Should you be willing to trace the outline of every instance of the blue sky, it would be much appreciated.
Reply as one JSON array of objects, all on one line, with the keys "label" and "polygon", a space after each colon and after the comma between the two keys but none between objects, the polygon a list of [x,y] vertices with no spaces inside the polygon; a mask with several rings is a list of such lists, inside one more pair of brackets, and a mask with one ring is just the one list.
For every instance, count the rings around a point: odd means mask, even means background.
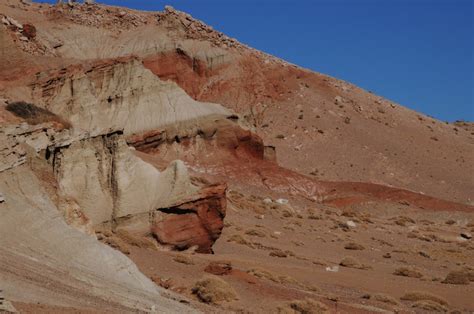
[{"label": "blue sky", "polygon": [[348,81],[377,94],[413,109],[446,121],[460,119],[474,121],[473,4],[471,0],[235,0],[104,0],[98,2],[146,10],[162,10],[166,3],[186,12],[244,43],[304,67]]}]

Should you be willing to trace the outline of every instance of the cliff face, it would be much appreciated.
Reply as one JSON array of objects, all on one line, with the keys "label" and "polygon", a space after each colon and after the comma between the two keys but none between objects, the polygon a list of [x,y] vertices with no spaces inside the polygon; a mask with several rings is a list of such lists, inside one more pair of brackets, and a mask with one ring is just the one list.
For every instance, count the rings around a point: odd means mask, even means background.
[{"label": "cliff face", "polygon": [[4,197],[4,202],[0,203],[2,217],[0,221],[0,264],[1,268],[0,277],[7,299],[18,301],[69,306],[81,308],[100,308],[115,311],[127,311],[139,309],[148,312],[153,308],[160,311],[188,311],[185,307],[162,296],[162,292],[149,279],[143,275],[131,261],[119,252],[99,242],[94,238],[78,231],[66,224],[59,210],[45,191],[45,186],[26,165],[22,165],[0,172],[0,189]]}]

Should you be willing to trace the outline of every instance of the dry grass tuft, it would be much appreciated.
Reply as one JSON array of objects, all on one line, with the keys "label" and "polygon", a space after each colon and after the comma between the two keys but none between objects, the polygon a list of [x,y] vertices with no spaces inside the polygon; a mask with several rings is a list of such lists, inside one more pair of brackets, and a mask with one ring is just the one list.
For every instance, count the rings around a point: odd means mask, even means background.
[{"label": "dry grass tuft", "polygon": [[397,268],[393,273],[394,275],[407,277],[416,278],[421,278],[423,277],[422,273],[418,270],[414,268],[410,267],[399,267],[401,268]]},{"label": "dry grass tuft", "polygon": [[316,314],[329,313],[328,308],[323,303],[316,301],[312,299],[307,298],[303,300],[295,300],[290,302],[284,306],[278,308],[278,313],[281,314]]},{"label": "dry grass tuft", "polygon": [[251,248],[254,248],[254,246],[250,241],[246,240],[243,236],[238,234],[235,234],[228,238],[227,242],[233,242],[238,244],[245,245]]},{"label": "dry grass tuft", "polygon": [[141,248],[155,248],[156,246],[153,240],[144,236],[134,235],[127,231],[122,229],[118,229],[120,230],[115,231],[115,235],[121,239],[121,240],[130,245]]},{"label": "dry grass tuft", "polygon": [[396,299],[388,295],[380,293],[377,293],[372,296],[373,299],[377,301],[393,305],[398,305],[399,303]]},{"label": "dry grass tuft", "polygon": [[448,302],[444,299],[440,297],[427,292],[421,291],[411,291],[406,293],[399,299],[406,301],[430,301],[435,302],[442,305],[448,305]]},{"label": "dry grass tuft", "polygon": [[449,310],[444,306],[432,301],[418,301],[413,304],[412,307],[418,309],[430,312],[431,313],[445,313]]},{"label": "dry grass tuft", "polygon": [[244,233],[247,235],[254,236],[255,236],[263,238],[266,237],[266,233],[264,231],[253,229],[251,229]]},{"label": "dry grass tuft", "polygon": [[181,263],[187,265],[193,265],[195,264],[192,258],[189,257],[185,255],[178,255],[173,258],[173,260],[176,262]]},{"label": "dry grass tuft", "polygon": [[445,279],[441,282],[447,284],[464,285],[468,285],[470,282],[470,274],[468,271],[464,270],[456,270],[458,271],[453,271],[449,272]]},{"label": "dry grass tuft", "polygon": [[276,283],[281,283],[281,282],[277,275],[274,274],[269,271],[259,268],[254,268],[249,270],[246,272],[258,278],[265,279],[272,281]]},{"label": "dry grass tuft", "polygon": [[196,282],[192,290],[193,293],[196,294],[201,301],[207,303],[217,304],[223,301],[232,301],[238,299],[237,294],[235,291],[227,282],[216,276],[211,275],[207,275],[202,279]]},{"label": "dry grass tuft", "polygon": [[285,258],[289,255],[285,252],[280,250],[274,250],[269,253],[269,255],[273,257]]},{"label": "dry grass tuft", "polygon": [[344,247],[345,249],[350,250],[364,250],[365,248],[364,246],[353,242],[349,242],[351,243],[347,243]]},{"label": "dry grass tuft", "polygon": [[298,281],[293,278],[289,276],[279,275],[277,275],[269,271],[259,268],[254,268],[249,270],[248,269],[247,273],[261,279],[266,279],[279,284],[292,284],[299,285]]},{"label": "dry grass tuft", "polygon": [[362,270],[367,270],[371,269],[371,267],[367,265],[365,265],[361,263],[356,259],[353,257],[349,257],[351,256],[343,258],[339,264],[341,266],[349,268],[361,269]]},{"label": "dry grass tuft", "polygon": [[403,227],[407,225],[408,223],[413,224],[417,223],[412,219],[412,218],[404,216],[399,216],[391,219],[392,220],[393,220],[396,225],[403,226]]}]

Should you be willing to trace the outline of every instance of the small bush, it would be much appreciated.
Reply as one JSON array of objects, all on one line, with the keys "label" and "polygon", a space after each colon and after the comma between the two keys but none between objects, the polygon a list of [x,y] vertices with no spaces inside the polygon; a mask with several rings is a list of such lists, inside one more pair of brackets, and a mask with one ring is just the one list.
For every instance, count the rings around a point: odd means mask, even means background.
[{"label": "small bush", "polygon": [[279,284],[298,284],[298,282],[293,278],[289,276],[279,275],[277,275],[269,271],[259,268],[255,268],[248,270],[247,273],[261,279],[266,279]]},{"label": "small bush", "polygon": [[423,276],[421,272],[414,268],[406,267],[400,267],[395,270],[393,274],[399,276],[409,277],[414,278],[422,278]]},{"label": "small bush", "polygon": [[249,274],[262,279],[267,279],[274,282],[279,283],[280,283],[279,277],[270,272],[269,271],[258,268],[254,268],[247,271]]},{"label": "small bush", "polygon": [[405,226],[408,224],[406,223],[415,224],[415,222],[412,218],[404,216],[399,216],[397,217],[391,219],[393,219],[395,224],[401,226]]},{"label": "small bush", "polygon": [[252,230],[248,230],[245,234],[247,235],[261,237],[266,237],[266,236],[265,232],[264,232],[260,230],[250,229]]},{"label": "small bush", "polygon": [[459,270],[457,271],[451,271],[442,282],[443,283],[447,284],[466,285],[470,283],[469,277],[470,277],[468,272],[464,270]]},{"label": "small bush", "polygon": [[196,282],[193,288],[192,287],[192,292],[197,295],[202,302],[209,303],[217,304],[223,301],[232,301],[238,299],[237,294],[233,288],[225,281],[218,277],[211,275],[207,275],[202,279]]},{"label": "small bush", "polygon": [[444,313],[448,311],[448,309],[446,307],[435,302],[429,301],[418,301],[413,304],[412,307],[418,309],[427,311],[431,313]]},{"label": "small bush", "polygon": [[366,270],[371,269],[371,267],[363,264],[353,257],[344,257],[339,264],[341,266],[349,268],[361,269]]},{"label": "small bush", "polygon": [[70,123],[66,121],[57,115],[49,111],[49,110],[38,107],[33,104],[27,103],[22,101],[9,103],[6,107],[6,110],[21,118],[25,120],[28,124],[35,125],[48,122],[56,122],[60,124],[65,128],[69,128],[71,127]]},{"label": "small bush", "polygon": [[399,303],[397,300],[390,296],[385,294],[379,293],[378,294],[374,294],[372,297],[374,300],[385,303],[393,305],[398,305]]},{"label": "small bush", "polygon": [[184,255],[178,255],[173,258],[173,260],[176,262],[181,263],[187,265],[193,265],[195,264],[193,260],[189,257]]},{"label": "small bush", "polygon": [[349,242],[351,243],[347,243],[344,247],[345,249],[350,250],[364,250],[365,248],[364,246],[353,242]]},{"label": "small bush", "polygon": [[284,307],[279,307],[278,312],[282,314],[284,313],[313,314],[329,313],[328,308],[322,303],[308,298],[303,300],[298,300],[292,301]]},{"label": "small bush", "polygon": [[273,257],[285,258],[289,255],[288,254],[280,250],[274,250],[269,253],[269,255]]},{"label": "small bush", "polygon": [[238,244],[245,245],[251,248],[254,248],[254,246],[251,242],[247,240],[242,236],[238,234],[234,234],[226,241],[229,242],[233,242]]},{"label": "small bush", "polygon": [[438,303],[442,305],[448,305],[448,302],[444,299],[440,297],[427,292],[421,291],[411,291],[406,293],[399,299],[406,301],[430,301]]}]

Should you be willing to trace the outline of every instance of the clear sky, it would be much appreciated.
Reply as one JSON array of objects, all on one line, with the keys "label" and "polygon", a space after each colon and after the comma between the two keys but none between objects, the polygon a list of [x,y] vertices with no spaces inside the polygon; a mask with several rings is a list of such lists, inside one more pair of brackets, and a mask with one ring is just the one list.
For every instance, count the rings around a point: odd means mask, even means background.
[{"label": "clear sky", "polygon": [[[97,2],[145,10],[162,10],[166,3],[178,9],[184,11],[246,44],[284,59],[295,64],[351,82],[370,91],[408,107],[446,121],[451,121],[459,119],[474,121],[473,44],[474,40],[473,17],[473,0],[176,0],[103,0]],[[56,2],[53,0],[42,0],[42,2]]]}]

